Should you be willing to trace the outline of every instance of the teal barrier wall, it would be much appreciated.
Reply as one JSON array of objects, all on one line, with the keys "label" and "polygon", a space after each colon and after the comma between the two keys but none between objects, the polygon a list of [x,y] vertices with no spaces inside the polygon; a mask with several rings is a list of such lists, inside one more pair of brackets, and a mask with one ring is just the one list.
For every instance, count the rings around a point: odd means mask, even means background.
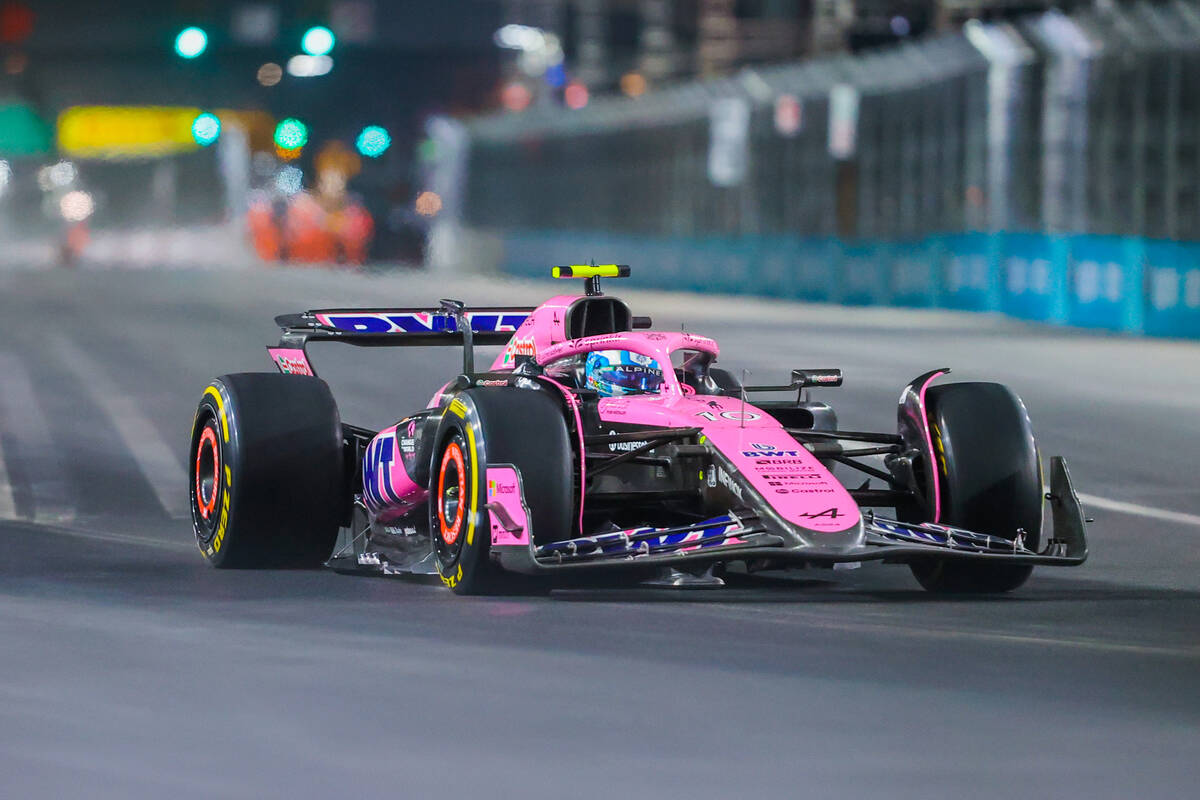
[{"label": "teal barrier wall", "polygon": [[1181,243],[1112,236],[962,233],[886,243],[844,242],[834,239],[779,236],[686,238],[645,237],[584,232],[519,232],[505,234],[504,270],[519,276],[544,277],[550,265],[588,262],[632,264],[632,286],[670,288],[860,305],[890,305],[1002,312],[1014,317],[1051,323],[1159,336],[1200,338],[1200,243]]}]

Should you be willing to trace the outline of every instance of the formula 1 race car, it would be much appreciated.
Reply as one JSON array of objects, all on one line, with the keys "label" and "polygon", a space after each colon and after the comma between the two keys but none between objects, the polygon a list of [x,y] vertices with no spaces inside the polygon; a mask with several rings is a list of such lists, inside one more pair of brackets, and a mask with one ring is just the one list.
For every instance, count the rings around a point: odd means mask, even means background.
[{"label": "formula 1 race car", "polygon": [[[719,351],[713,339],[689,333],[653,331],[649,317],[634,317],[626,303],[600,293],[599,278],[628,276],[626,265],[554,267],[555,277],[584,277],[586,294],[556,296],[536,308],[475,308],[445,299],[437,309],[322,309],[275,318],[283,330],[278,346],[267,348],[280,373],[245,373],[220,376],[205,389],[192,426],[191,508],[199,549],[214,567],[327,565],[346,572],[436,574],[457,594],[541,591],[587,570],[675,586],[720,585],[723,573],[880,560],[908,564],[921,585],[931,591],[1004,592],[1024,584],[1035,564],[1074,566],[1086,560],[1085,519],[1062,457],[1050,458],[1048,492],[1031,426],[1021,399],[1000,383],[934,383],[950,370],[937,368],[917,378],[900,393],[897,433],[838,430],[834,408],[809,396],[808,388],[840,386],[843,377],[837,369],[795,369],[785,385],[749,386],[715,365]],[[315,340],[365,346],[462,345],[463,371],[436,392],[428,406],[377,432],[342,423],[330,390],[313,370],[305,347]],[[504,347],[489,369],[474,368],[475,346]],[[792,398],[750,403],[749,395],[784,392]],[[1043,536],[1043,501],[1049,501],[1050,531]]]}]

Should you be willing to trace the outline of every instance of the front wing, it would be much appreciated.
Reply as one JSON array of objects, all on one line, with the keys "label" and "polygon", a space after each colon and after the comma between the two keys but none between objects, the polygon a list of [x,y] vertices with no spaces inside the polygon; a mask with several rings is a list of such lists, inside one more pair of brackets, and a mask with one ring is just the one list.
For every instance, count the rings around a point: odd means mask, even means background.
[{"label": "front wing", "polygon": [[[838,549],[791,545],[785,537],[769,530],[752,510],[736,510],[699,522],[665,528],[647,527],[611,531],[538,545],[492,547],[504,567],[517,572],[544,573],[608,567],[701,566],[715,562],[764,559],[770,562],[823,565],[867,561],[908,562],[931,558],[1065,566],[1081,565],[1088,557],[1084,516],[1064,459],[1054,456],[1050,462],[1050,482],[1051,534],[1041,551],[1030,550],[1019,535],[1015,541],[940,524],[902,522],[864,513],[864,543],[858,547]],[[420,553],[340,552],[330,559],[330,566],[343,571],[390,574],[433,572],[432,554],[426,546]]]},{"label": "front wing", "polygon": [[1015,541],[945,525],[903,522],[879,517],[868,511],[864,515],[865,540],[863,546],[839,550],[789,546],[785,538],[766,529],[753,512],[734,512],[697,523],[669,528],[641,528],[609,532],[544,544],[532,549],[532,566],[513,558],[507,566],[524,571],[546,571],[574,567],[699,564],[720,561],[763,558],[772,560],[824,564],[871,561],[905,562],[929,558],[983,560],[1073,567],[1084,562],[1088,556],[1084,515],[1063,458],[1053,457],[1050,466],[1051,535],[1040,552],[1029,549],[1020,535]]}]

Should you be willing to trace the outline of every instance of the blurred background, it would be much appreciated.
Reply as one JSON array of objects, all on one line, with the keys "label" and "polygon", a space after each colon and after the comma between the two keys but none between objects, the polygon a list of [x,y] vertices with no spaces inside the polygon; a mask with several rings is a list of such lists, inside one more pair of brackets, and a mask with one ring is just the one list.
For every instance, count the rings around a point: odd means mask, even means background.
[{"label": "blurred background", "polygon": [[434,3],[351,0],[109,2],[104,6],[59,0],[0,1],[0,234],[5,260],[64,264],[293,263],[381,268],[490,269],[537,275],[549,264],[594,259],[654,267],[634,274],[643,285],[832,301],[1000,311],[1030,319],[1168,336],[1200,336],[1200,51],[1200,3],[1188,0],[449,0]]}]

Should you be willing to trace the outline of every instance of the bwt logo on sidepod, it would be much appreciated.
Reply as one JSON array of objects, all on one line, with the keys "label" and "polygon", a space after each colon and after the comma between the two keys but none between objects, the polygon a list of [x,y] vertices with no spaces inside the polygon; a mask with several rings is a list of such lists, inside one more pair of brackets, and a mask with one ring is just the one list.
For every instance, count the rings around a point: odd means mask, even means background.
[{"label": "bwt logo on sidepod", "polygon": [[750,458],[769,458],[795,457],[800,455],[800,451],[796,450],[778,450],[769,444],[751,442],[751,446],[754,450],[746,450],[742,451],[742,456]]}]

